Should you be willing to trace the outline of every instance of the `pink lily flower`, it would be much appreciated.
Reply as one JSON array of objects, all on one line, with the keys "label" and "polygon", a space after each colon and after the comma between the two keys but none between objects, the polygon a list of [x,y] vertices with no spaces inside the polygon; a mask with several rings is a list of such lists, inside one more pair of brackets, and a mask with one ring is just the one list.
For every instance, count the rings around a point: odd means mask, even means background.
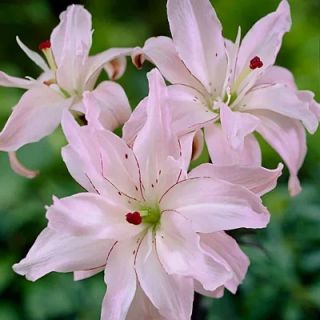
[{"label": "pink lily flower", "polygon": [[187,176],[181,156],[179,143],[170,126],[170,115],[166,102],[167,91],[164,81],[156,69],[149,74],[149,93],[147,119],[131,148],[120,138],[109,131],[88,125],[80,127],[69,113],[64,113],[63,125],[69,144],[61,152],[71,174],[88,192],[60,199],[54,198],[54,204],[47,208],[48,227],[42,232],[25,258],[13,267],[16,272],[34,281],[50,272],[73,272],[76,280],[84,279],[104,270],[107,290],[103,303],[101,320],[137,319],[170,319],[185,320],[191,317],[194,290],[210,296],[221,296],[224,287],[234,293],[244,277],[250,263],[235,241],[223,231],[242,227],[253,228],[264,228],[269,220],[269,213],[261,203],[260,196],[274,187],[282,167],[272,171],[261,168],[219,167],[209,164],[198,167]]},{"label": "pink lily flower", "polygon": [[[69,109],[83,113],[85,110],[82,102],[83,92],[90,91],[100,103],[95,105],[107,118],[110,113],[119,115],[111,127],[104,123],[111,130],[122,124],[129,118],[131,111],[129,103],[121,86],[111,81],[105,81],[94,90],[96,81],[104,66],[111,79],[116,79],[124,73],[125,65],[124,53],[128,55],[129,49],[114,48],[93,56],[89,56],[92,39],[92,25],[90,13],[79,5],[73,5],[68,7],[66,11],[61,14],[59,24],[53,31],[49,40],[42,42],[39,47],[45,58],[28,48],[17,37],[17,42],[26,55],[41,68],[43,72],[37,80],[15,78],[0,71],[0,86],[28,89],[15,107],[0,135],[0,150],[10,152],[10,157],[12,168],[20,174],[33,177],[35,173],[24,168],[18,161],[14,152],[26,144],[35,142],[52,133],[60,123],[63,111]],[[119,103],[108,104],[103,102],[104,96],[110,91]]]},{"label": "pink lily flower", "polygon": [[[132,58],[138,68],[146,59],[152,62],[169,82],[176,85],[171,88],[172,112],[179,135],[203,127],[206,141],[212,161],[217,164],[261,165],[261,153],[259,145],[253,134],[257,132],[277,151],[287,165],[290,171],[289,190],[292,195],[296,195],[300,190],[300,185],[297,177],[298,171],[302,164],[306,153],[306,136],[304,127],[312,134],[317,129],[320,112],[320,105],[314,101],[313,92],[297,90],[292,76],[288,70],[274,65],[284,35],[291,27],[290,9],[287,0],[282,0],[276,11],[258,21],[240,42],[240,27],[235,43],[223,38],[221,25],[213,8],[208,0],[168,0],[167,7],[172,39],[165,37],[148,38],[143,48],[136,48]],[[133,138],[134,124],[128,123],[125,137],[129,141]],[[135,123],[140,122],[136,113]]]}]

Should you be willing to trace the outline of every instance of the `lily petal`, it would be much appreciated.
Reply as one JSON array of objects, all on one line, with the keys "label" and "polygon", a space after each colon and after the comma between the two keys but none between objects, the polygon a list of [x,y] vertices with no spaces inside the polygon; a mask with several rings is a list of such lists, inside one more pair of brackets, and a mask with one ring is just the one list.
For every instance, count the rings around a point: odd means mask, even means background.
[{"label": "lily petal", "polygon": [[117,83],[109,81],[103,81],[93,92],[85,92],[83,101],[86,111],[86,118],[88,123],[99,128],[104,128],[112,131],[124,124],[129,118],[131,111],[128,99],[122,87]]},{"label": "lily petal", "polygon": [[105,269],[105,266],[99,268],[99,267],[92,270],[86,271],[75,271],[74,274],[74,281],[80,281],[91,277],[99,273]]},{"label": "lily petal", "polygon": [[211,178],[191,178],[179,182],[167,191],[161,199],[160,206],[162,210],[177,211],[190,220],[196,232],[209,233],[224,230],[230,230],[244,227],[249,228],[263,228],[269,223],[269,213],[262,204],[260,198],[248,190],[238,185],[232,184],[225,181]]},{"label": "lily petal", "polygon": [[[63,114],[62,125],[65,134],[70,145],[74,151],[73,154],[68,153],[69,158],[70,172],[78,176],[81,182],[88,182],[84,178],[83,174],[79,173],[79,169],[85,173],[98,193],[118,198],[123,198],[123,201],[131,201],[141,200],[141,180],[139,166],[132,150],[124,141],[110,131],[104,130],[98,130],[94,127],[90,126],[86,126],[80,127],[68,112]],[[79,155],[76,158],[75,153]],[[113,166],[116,162],[117,166]]]},{"label": "lily petal", "polygon": [[133,254],[136,246],[136,241],[134,238],[130,240],[116,243],[114,247],[110,251],[105,272],[105,281],[107,285],[107,292],[103,300],[101,320],[125,320],[130,306],[135,295],[137,285],[136,274],[134,268],[134,262],[135,254]]},{"label": "lily petal", "polygon": [[118,199],[107,199],[96,194],[86,193],[82,193],[61,199],[54,198],[54,204],[48,208],[46,217],[49,220],[48,227],[59,232],[73,236],[88,236],[99,239],[109,239],[124,240],[134,236],[142,231],[143,225],[137,226],[130,224],[126,221],[125,215],[131,210],[116,201]]},{"label": "lily petal", "polygon": [[193,283],[192,279],[186,278],[176,275],[169,275],[163,268],[159,260],[156,249],[152,241],[152,234],[150,230],[142,242],[138,251],[136,262],[136,271],[141,287],[152,303],[159,311],[165,319],[172,319],[181,320],[190,319],[192,310],[193,292]]},{"label": "lily petal", "polygon": [[145,124],[147,117],[148,97],[147,97],[142,100],[141,101],[134,110],[131,115],[127,122],[124,124],[122,132],[122,137],[130,147],[132,147],[136,138],[141,130]]},{"label": "lily petal", "polygon": [[[103,240],[96,240],[86,237],[74,237],[58,233],[46,227],[40,234],[25,258],[13,266],[14,271],[21,275],[25,275],[28,280],[34,281],[53,271],[58,272],[69,272],[93,269],[102,265],[105,265],[108,252],[115,241]],[[103,252],[106,254],[101,254]]]},{"label": "lily petal", "polygon": [[[122,59],[121,57],[127,56],[132,54],[133,48],[112,48],[100,53],[93,56],[88,57],[85,67],[84,73],[83,78],[84,76],[83,83],[85,90],[92,90],[93,85],[95,82],[100,72],[106,64],[110,63],[116,59]],[[121,68],[124,66],[122,64]]]},{"label": "lily petal", "polygon": [[242,282],[245,276],[250,262],[247,256],[243,253],[235,240],[224,232],[223,231],[210,234],[201,234],[201,245],[207,254],[211,255],[213,259],[215,259],[219,262],[226,266],[228,269],[232,270],[233,275],[231,280],[228,281],[225,285],[226,288],[233,293],[235,293],[239,284]]},{"label": "lily petal", "polygon": [[5,87],[9,87],[26,89],[30,89],[36,85],[39,85],[35,82],[37,81],[32,80],[15,77],[10,76],[5,73],[1,71],[0,72],[0,86]]},{"label": "lily petal", "polygon": [[306,136],[304,128],[300,122],[270,111],[256,110],[253,114],[261,119],[260,126],[256,129],[270,145],[277,151],[288,167],[290,172],[289,189],[292,196],[298,194],[301,190],[300,184],[297,175],[298,171],[302,164],[306,154]]},{"label": "lily petal", "polygon": [[37,171],[31,170],[27,168],[21,163],[17,157],[16,152],[9,152],[8,155],[9,155],[9,159],[10,165],[13,171],[19,175],[23,176],[30,179],[34,178],[40,173]]},{"label": "lily petal", "polygon": [[60,122],[63,110],[67,108],[71,105],[71,99],[65,99],[59,94],[44,85],[42,86],[34,87],[26,92],[15,107],[4,128],[0,134],[0,150],[5,151],[15,151],[25,144],[35,142],[39,140],[53,132]]},{"label": "lily petal", "polygon": [[186,86],[180,85],[172,85],[168,87],[168,104],[170,112],[172,118],[172,122],[173,130],[177,133],[179,137],[183,135],[192,131],[195,131],[203,127],[207,124],[214,121],[217,116],[217,114],[213,112],[206,107],[206,102],[202,95],[197,91],[192,88]]},{"label": "lily petal", "polygon": [[254,132],[259,123],[259,119],[253,115],[240,112],[232,111],[228,106],[223,103],[219,103],[220,109],[221,126],[225,134],[227,140],[230,144],[232,148],[238,151],[242,150],[244,146],[244,140],[246,136]]},{"label": "lily petal", "polygon": [[166,318],[162,317],[159,312],[153,305],[141,288],[138,284],[135,295],[127,315],[126,320],[139,320],[143,319],[162,320],[166,320]]},{"label": "lily petal", "polygon": [[239,165],[246,166],[244,165],[255,166],[253,165],[260,166],[261,164],[261,152],[259,144],[253,135],[247,135],[244,139],[243,148],[240,150],[236,150],[232,148],[226,137],[221,125],[211,124],[206,126],[204,131],[205,133],[205,138],[210,156],[213,163],[217,165]]},{"label": "lily petal", "polygon": [[[151,197],[157,196],[152,187],[155,185],[166,165],[168,157],[172,157],[175,159],[180,159],[180,148],[177,137],[172,131],[170,115],[167,104],[167,90],[163,79],[158,71],[155,69],[148,74],[150,90],[148,100],[147,115],[147,119],[143,127],[140,131],[133,145],[133,150],[138,160],[141,171],[142,182],[147,193],[146,196],[151,202]],[[179,173],[180,169],[177,165],[177,177]]]},{"label": "lily petal", "polygon": [[200,236],[194,232],[190,223],[186,218],[174,212],[166,212],[162,214],[160,227],[156,234],[156,240],[157,250],[161,263],[168,274],[176,274],[192,278],[199,281],[206,290],[212,291],[223,285],[231,278],[231,274],[225,269],[223,265],[218,262],[211,259],[203,253],[200,244]]},{"label": "lily petal", "polygon": [[260,71],[274,64],[281,45],[284,34],[290,30],[291,26],[290,6],[286,0],[282,0],[279,6],[275,12],[269,14],[258,21],[246,35],[243,39],[239,50],[237,68],[237,76],[246,68],[249,68],[250,60],[256,56],[257,56],[263,61],[263,66]]},{"label": "lily petal", "polygon": [[16,40],[19,46],[31,60],[45,72],[49,71],[50,70],[47,64],[43,58],[42,59],[41,55],[34,51],[30,49],[20,40],[18,36],[17,35]]},{"label": "lily petal", "polygon": [[218,95],[222,92],[225,78],[221,75],[225,75],[227,66],[227,60],[225,44],[222,34],[222,27],[213,8],[208,0],[183,0],[177,1],[173,0],[169,0],[167,4],[168,14],[168,18],[174,43],[180,56],[190,71],[206,88],[210,93],[214,93]]},{"label": "lily petal", "polygon": [[254,110],[269,110],[288,117],[302,121],[304,125],[310,133],[314,133],[318,126],[318,119],[309,108],[309,104],[299,99],[297,95],[289,88],[285,85],[281,84],[276,84],[274,85],[257,87],[246,94],[242,101],[245,111]]},{"label": "lily petal", "polygon": [[[59,67],[69,59],[70,64],[69,68],[73,67],[74,59],[78,56],[87,57],[91,47],[92,39],[92,20],[91,15],[82,5],[70,5],[60,16],[60,22],[51,33],[51,45],[56,64]],[[63,67],[67,67],[66,63]]]},{"label": "lily petal", "polygon": [[147,59],[157,67],[165,78],[172,84],[184,84],[189,86],[195,88],[203,94],[206,94],[206,90],[200,82],[200,81],[193,76],[187,68],[179,56],[176,49],[174,44],[171,38],[162,36],[157,37],[153,37],[147,40],[144,45],[143,49],[135,49],[132,54],[132,60],[138,69],[141,67],[143,62]]},{"label": "lily petal", "polygon": [[227,181],[234,184],[237,184],[246,188],[252,192],[258,195],[262,195],[272,190],[276,187],[278,177],[282,174],[283,165],[279,164],[277,168],[273,170],[262,168],[264,167],[250,166],[242,166],[237,165],[229,166],[225,166],[209,164],[201,164],[190,172],[188,175],[189,178],[198,177],[205,177],[216,178]]}]

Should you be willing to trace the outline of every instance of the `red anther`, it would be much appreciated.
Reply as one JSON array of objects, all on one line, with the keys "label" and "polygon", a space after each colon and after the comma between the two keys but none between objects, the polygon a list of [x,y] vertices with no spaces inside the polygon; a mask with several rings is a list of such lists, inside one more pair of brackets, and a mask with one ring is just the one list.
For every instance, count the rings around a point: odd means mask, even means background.
[{"label": "red anther", "polygon": [[46,41],[41,42],[38,47],[40,51],[41,50],[49,49],[51,48],[51,44],[50,40],[44,40]]},{"label": "red anther", "polygon": [[253,69],[261,68],[263,66],[263,62],[261,61],[260,57],[256,56],[250,61],[250,69],[255,70]]},{"label": "red anther", "polygon": [[137,225],[141,224],[142,220],[142,218],[139,212],[136,211],[131,213],[130,212],[126,214],[126,218],[127,222],[131,223],[132,224]]}]

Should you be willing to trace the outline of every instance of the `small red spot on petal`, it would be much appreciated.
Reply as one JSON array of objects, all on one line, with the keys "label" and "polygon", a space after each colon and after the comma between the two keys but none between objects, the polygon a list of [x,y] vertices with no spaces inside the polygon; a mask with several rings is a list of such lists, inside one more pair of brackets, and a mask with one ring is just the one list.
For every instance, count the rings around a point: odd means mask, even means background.
[{"label": "small red spot on petal", "polygon": [[252,59],[251,59],[249,68],[253,70],[255,69],[260,68],[263,66],[263,62],[261,61],[260,57],[256,56]]},{"label": "small red spot on petal", "polygon": [[46,41],[41,42],[38,47],[40,51],[41,50],[49,49],[51,48],[51,44],[50,40],[44,40]]},{"label": "small red spot on petal", "polygon": [[128,223],[132,224],[137,225],[141,224],[142,220],[142,218],[139,212],[135,211],[136,212],[130,212],[126,214],[126,219]]}]

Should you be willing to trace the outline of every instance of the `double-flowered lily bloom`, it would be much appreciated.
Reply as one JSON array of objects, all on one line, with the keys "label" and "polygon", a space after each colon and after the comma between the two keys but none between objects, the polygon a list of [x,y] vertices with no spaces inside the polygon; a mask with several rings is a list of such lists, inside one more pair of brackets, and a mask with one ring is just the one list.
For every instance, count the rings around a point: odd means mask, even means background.
[{"label": "double-flowered lily bloom", "polygon": [[[96,100],[95,109],[95,114],[101,114],[100,119],[105,127],[111,130],[122,124],[129,118],[131,110],[124,91],[119,84],[109,81],[105,81],[95,88],[96,80],[104,67],[111,79],[115,79],[123,74],[125,67],[125,61],[124,54],[128,54],[129,49],[114,48],[93,56],[89,56],[92,39],[92,26],[90,13],[79,5],[73,5],[60,15],[60,23],[53,31],[49,40],[42,42],[39,47],[43,54],[45,59],[39,54],[29,49],[17,37],[17,42],[26,55],[41,68],[43,72],[37,80],[14,78],[0,71],[0,86],[15,87],[27,89],[26,93],[22,96],[0,134],[0,151],[14,152],[24,145],[37,141],[53,132],[60,122],[64,109],[70,109],[81,112],[85,111],[82,99],[84,91],[90,91]],[[13,169],[19,173],[28,176],[33,176],[33,172],[24,169],[17,160],[14,153],[11,153],[10,158]],[[109,104],[109,100],[104,97],[110,94],[113,99],[113,103]]]},{"label": "double-flowered lily bloom", "polygon": [[63,157],[71,174],[88,192],[61,199],[54,199],[53,205],[47,208],[48,227],[41,233],[25,259],[13,267],[15,271],[34,281],[50,272],[73,272],[76,280],[84,279],[104,270],[107,289],[102,308],[102,320],[135,319],[191,319],[194,290],[210,296],[221,296],[225,287],[233,293],[244,277],[249,263],[248,259],[236,243],[225,231],[242,227],[253,228],[264,228],[269,220],[269,213],[261,203],[260,196],[274,187],[282,166],[275,170],[249,167],[220,167],[210,164],[204,164],[187,174],[178,139],[171,127],[170,113],[167,104],[167,88],[157,69],[148,74],[150,91],[147,103],[147,120],[139,132],[131,148],[120,138],[111,132],[93,125],[80,127],[70,114],[65,112],[63,116],[63,127],[69,143],[63,150]]},{"label": "double-flowered lily bloom", "polygon": [[[212,6],[208,0],[168,0],[167,7],[172,39],[167,37],[158,37],[147,40],[143,48],[136,48],[132,58],[135,64],[140,67],[145,59],[156,65],[167,80],[175,84],[169,91],[175,128],[180,135],[200,127],[204,127],[205,138],[213,163],[224,164],[261,165],[261,153],[259,145],[253,133],[258,132],[279,154],[287,165],[290,171],[289,190],[293,196],[301,190],[297,175],[305,157],[306,149],[305,127],[312,134],[317,129],[320,112],[320,106],[314,101],[312,92],[297,90],[292,76],[288,70],[274,65],[284,35],[291,27],[290,9],[286,0],[282,0],[277,10],[258,21],[240,42],[240,28],[235,43],[223,38],[221,25]],[[144,113],[141,109],[126,129],[126,141],[133,140],[135,128]]]}]

